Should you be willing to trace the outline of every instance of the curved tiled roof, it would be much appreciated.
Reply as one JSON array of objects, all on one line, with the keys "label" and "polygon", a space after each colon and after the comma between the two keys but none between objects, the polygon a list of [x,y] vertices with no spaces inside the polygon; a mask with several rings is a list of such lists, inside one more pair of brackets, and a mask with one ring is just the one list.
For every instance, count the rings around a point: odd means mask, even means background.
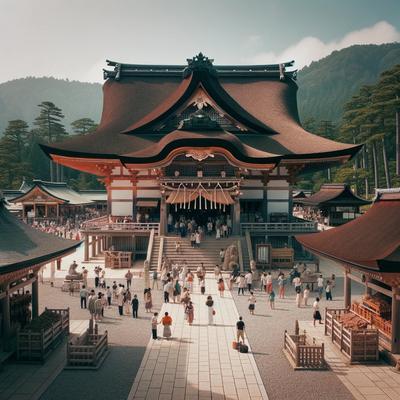
[{"label": "curved tiled roof", "polygon": [[[143,66],[109,63],[116,66],[116,72],[107,74],[108,78],[103,87],[104,100],[102,117],[99,127],[94,133],[72,138],[50,146],[42,146],[47,154],[69,157],[119,159],[128,155],[135,158],[135,162],[146,164],[146,158],[140,154],[146,154],[145,147],[154,145],[157,136],[159,141],[172,132],[160,131],[158,125],[178,111],[200,85],[226,116],[243,125],[245,129],[241,134],[232,131],[248,150],[244,157],[248,157],[248,163],[262,152],[279,156],[283,159],[306,159],[321,158],[323,162],[339,157],[349,158],[359,150],[360,146],[340,143],[311,134],[303,129],[299,120],[296,97],[297,87],[292,75],[275,66],[221,67],[210,64],[196,66],[189,62],[189,66]],[[177,137],[182,138],[186,133],[182,131]]]},{"label": "curved tiled roof", "polygon": [[11,272],[23,268],[45,263],[51,260],[62,256],[72,251],[81,244],[79,242],[65,239],[39,231],[20,221],[6,209],[4,201],[0,199],[0,274]]},{"label": "curved tiled roof", "polygon": [[380,195],[372,206],[366,213],[352,221],[338,227],[318,233],[296,236],[297,240],[306,248],[311,251],[337,261],[351,264],[369,269],[387,272],[400,272],[400,190],[399,192]]}]

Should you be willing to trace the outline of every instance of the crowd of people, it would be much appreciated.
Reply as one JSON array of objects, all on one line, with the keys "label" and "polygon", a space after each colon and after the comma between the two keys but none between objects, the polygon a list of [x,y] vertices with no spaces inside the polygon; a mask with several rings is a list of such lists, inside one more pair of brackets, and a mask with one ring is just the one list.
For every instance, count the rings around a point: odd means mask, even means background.
[{"label": "crowd of people", "polygon": [[217,239],[228,237],[232,234],[232,221],[229,215],[222,214],[215,218],[209,217],[205,223],[200,223],[193,218],[188,218],[183,215],[178,216],[176,220],[170,212],[167,217],[168,231],[181,237],[189,237],[191,242],[198,244],[203,240],[205,236],[213,236]]}]

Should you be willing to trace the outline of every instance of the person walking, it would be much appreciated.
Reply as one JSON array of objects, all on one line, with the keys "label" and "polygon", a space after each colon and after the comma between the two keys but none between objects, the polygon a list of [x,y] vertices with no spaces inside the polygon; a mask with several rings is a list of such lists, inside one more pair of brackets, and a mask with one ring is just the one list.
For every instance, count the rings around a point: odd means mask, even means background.
[{"label": "person walking", "polygon": [[180,301],[181,290],[181,286],[178,279],[176,279],[173,291],[173,298],[174,304],[177,300],[178,304]]},{"label": "person walking", "polygon": [[273,281],[271,272],[268,272],[266,278],[266,290],[269,295],[273,289]]},{"label": "person walking", "polygon": [[152,308],[152,298],[151,289],[149,288],[147,289],[145,289],[144,295],[145,307],[146,313],[151,312]]},{"label": "person walking", "polygon": [[279,296],[280,299],[284,299],[285,295],[285,290],[286,280],[284,274],[285,273],[280,273],[278,277]]},{"label": "person walking", "polygon": [[223,248],[221,248],[219,254],[221,264],[223,264],[225,255],[225,252]]},{"label": "person walking", "polygon": [[205,281],[204,276],[200,282],[200,290],[202,295],[206,294],[205,293]]},{"label": "person walking", "polygon": [[249,304],[248,308],[250,312],[251,315],[254,315],[255,309],[256,299],[253,292],[250,292],[250,295],[248,300]]},{"label": "person walking", "polygon": [[88,285],[88,270],[84,267],[83,266],[82,273],[83,284],[87,289]]},{"label": "person walking", "polygon": [[165,312],[164,316],[161,321],[161,322],[163,326],[163,338],[164,336],[167,340],[168,339],[171,337],[172,333],[171,334],[172,319],[169,315],[168,312]]},{"label": "person walking", "polygon": [[239,319],[236,324],[236,329],[237,343],[239,343],[241,338],[244,344],[245,339],[244,336],[245,328],[245,324],[241,316],[239,316]]},{"label": "person walking", "polygon": [[91,290],[88,300],[88,309],[92,320],[93,318],[94,320],[95,312],[95,304],[96,298],[94,290]]},{"label": "person walking", "polygon": [[310,288],[308,284],[307,283],[306,287],[303,292],[304,305],[307,306],[308,306],[308,301],[310,293]]},{"label": "person walking", "polygon": [[214,270],[215,279],[218,280],[219,276],[221,272],[220,266],[217,264],[216,263]]},{"label": "person walking", "polygon": [[163,289],[164,295],[164,303],[169,303],[169,299],[171,283],[169,279],[165,284]]},{"label": "person walking", "polygon": [[296,291],[296,304],[299,309],[301,306],[302,299],[302,295],[301,290],[300,291]]},{"label": "person walking", "polygon": [[102,307],[101,312],[101,316],[104,317],[104,311],[107,306],[108,306],[108,302],[105,295],[103,294],[105,293],[100,293],[102,294],[101,299]]},{"label": "person walking", "polygon": [[189,292],[187,288],[184,288],[183,291],[181,298],[181,300],[180,300],[184,308],[185,309],[190,300],[190,297]]},{"label": "person walking", "polygon": [[103,307],[102,298],[102,294],[103,293],[99,292],[97,298],[94,302],[95,316],[95,320],[97,321],[101,321],[102,311]]},{"label": "person walking", "polygon": [[269,294],[269,299],[270,307],[271,309],[275,309],[275,293],[273,289],[272,289],[270,293]]},{"label": "person walking", "polygon": [[191,271],[189,269],[188,272],[186,276],[187,287],[190,293],[191,292],[193,291],[193,283],[194,277]]},{"label": "person walking", "polygon": [[324,283],[322,274],[321,273],[317,279],[317,287],[319,295],[319,299],[321,297],[323,293]]},{"label": "person walking", "polygon": [[112,292],[109,286],[107,286],[106,293],[108,305],[108,309],[109,308],[111,307],[112,297]]},{"label": "person walking", "polygon": [[295,276],[293,280],[293,284],[295,289],[296,294],[301,293],[301,278],[299,276]]},{"label": "person walking", "polygon": [[158,273],[155,269],[155,271],[153,271],[152,277],[153,281],[152,286],[152,288],[153,290],[156,285],[157,290],[159,289],[158,286]]},{"label": "person walking", "polygon": [[94,268],[95,278],[95,288],[98,288],[99,287],[100,275],[100,268],[101,267],[97,266]]},{"label": "person walking", "polygon": [[326,300],[328,301],[332,301],[332,285],[330,281],[328,280],[325,288]]},{"label": "person walking", "polygon": [[201,242],[201,236],[199,231],[198,230],[195,234],[195,241],[196,247],[198,247],[199,249]]},{"label": "person walking", "polygon": [[194,248],[196,245],[196,235],[193,231],[190,235],[190,243],[192,248]]},{"label": "person walking", "polygon": [[214,325],[214,319],[215,311],[213,307],[214,306],[214,302],[211,295],[207,296],[206,306],[208,307],[208,325]]},{"label": "person walking", "polygon": [[128,271],[125,275],[127,285],[127,289],[129,289],[131,287],[133,275],[131,271],[130,270],[129,268]]},{"label": "person walking", "polygon": [[314,302],[313,305],[313,324],[315,328],[316,321],[319,321],[319,324],[322,324],[322,318],[319,309],[319,301],[320,301],[319,297],[317,297]]},{"label": "person walking", "polygon": [[124,298],[125,312],[128,315],[130,315],[130,306],[132,298],[131,291],[130,293],[129,287],[125,292]]},{"label": "person walking", "polygon": [[267,292],[267,276],[265,272],[263,272],[261,276],[261,286],[262,288],[261,289],[265,291],[263,292]]},{"label": "person walking", "polygon": [[187,320],[190,326],[191,325],[192,325],[194,318],[194,307],[192,301],[191,302],[190,300],[185,309],[185,313],[187,316]]},{"label": "person walking", "polygon": [[113,281],[112,290],[113,298],[116,303],[118,295],[117,293],[118,287],[118,286],[116,282],[117,281]]},{"label": "person walking", "polygon": [[244,294],[244,290],[246,286],[246,282],[245,278],[243,274],[242,274],[237,278],[238,288],[238,294],[239,296],[241,291],[242,293],[243,296]]},{"label": "person walking", "polygon": [[138,319],[138,315],[139,301],[136,294],[135,293],[131,302],[132,312],[133,319],[134,318]]},{"label": "person walking", "polygon": [[81,309],[86,309],[87,307],[87,302],[88,294],[89,294],[88,290],[87,290],[85,285],[82,285],[82,287],[80,291],[80,303]]},{"label": "person walking", "polygon": [[251,271],[248,271],[246,275],[245,274],[245,278],[247,286],[247,290],[250,292],[252,290],[252,286],[253,276]]},{"label": "person walking", "polygon": [[223,278],[220,278],[218,282],[218,290],[220,294],[220,297],[224,297],[224,294],[225,286]]},{"label": "person walking", "polygon": [[[119,289],[117,296],[117,302],[119,314],[121,316],[123,316],[124,297],[124,293],[120,290]],[[122,286],[120,286],[120,289],[122,289]]]},{"label": "person walking", "polygon": [[158,339],[157,330],[157,325],[159,324],[158,319],[158,312],[155,312],[151,320],[152,340],[156,340]]}]

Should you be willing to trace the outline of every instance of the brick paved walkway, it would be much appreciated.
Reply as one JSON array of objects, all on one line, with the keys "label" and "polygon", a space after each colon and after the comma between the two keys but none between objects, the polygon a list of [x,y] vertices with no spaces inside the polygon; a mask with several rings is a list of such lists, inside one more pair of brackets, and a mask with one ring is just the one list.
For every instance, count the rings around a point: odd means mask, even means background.
[{"label": "brick paved walkway", "polygon": [[[236,306],[229,292],[225,292],[225,298],[218,297],[215,279],[207,278],[206,283],[206,292],[213,296],[216,313],[215,320],[216,326],[208,326],[207,309],[205,305],[206,297],[199,294],[196,286],[192,298],[195,309],[195,317],[193,325],[189,326],[184,319],[183,306],[176,304],[164,304],[161,311],[160,316],[167,310],[173,318],[172,340],[149,341],[144,357],[129,395],[129,399],[200,399],[268,399],[268,398],[252,353],[242,354],[232,349],[231,345],[236,331],[235,327],[238,317]],[[162,334],[162,326],[159,326],[159,334]]]}]

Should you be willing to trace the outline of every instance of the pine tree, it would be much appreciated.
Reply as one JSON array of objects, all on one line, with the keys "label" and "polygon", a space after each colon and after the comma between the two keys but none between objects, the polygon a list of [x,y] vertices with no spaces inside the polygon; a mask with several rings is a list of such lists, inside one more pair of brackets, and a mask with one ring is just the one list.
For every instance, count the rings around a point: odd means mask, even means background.
[{"label": "pine tree", "polygon": [[[65,128],[61,121],[64,117],[62,110],[53,103],[48,101],[45,101],[38,105],[40,112],[39,116],[35,119],[34,124],[37,128],[35,131],[35,136],[46,143],[52,143],[60,140],[67,135]],[[56,174],[54,174],[54,168],[53,163],[50,159],[49,166],[49,170],[50,180],[59,180],[60,174],[60,170],[58,164],[56,167]]]},{"label": "pine tree", "polygon": [[97,125],[92,119],[88,118],[82,118],[72,122],[71,125],[75,134],[85,134],[93,132],[97,127]]},{"label": "pine tree", "polygon": [[30,172],[29,163],[27,159],[27,147],[29,132],[28,124],[22,120],[15,120],[10,121],[0,142],[0,186],[13,188],[17,187],[24,176],[30,176]]}]

